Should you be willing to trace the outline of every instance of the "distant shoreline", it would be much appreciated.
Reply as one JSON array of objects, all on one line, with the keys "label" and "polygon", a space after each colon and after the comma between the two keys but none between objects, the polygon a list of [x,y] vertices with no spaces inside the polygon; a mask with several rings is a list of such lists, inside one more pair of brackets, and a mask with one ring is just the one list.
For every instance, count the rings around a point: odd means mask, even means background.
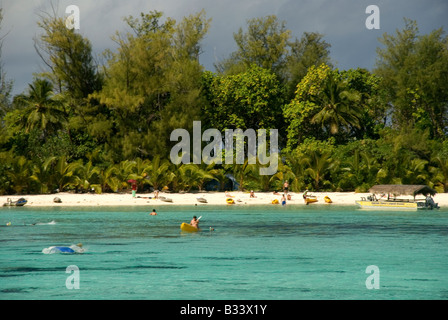
[{"label": "distant shoreline", "polygon": [[[155,206],[167,205],[169,206],[184,205],[199,205],[203,206],[218,205],[226,205],[226,199],[228,198],[224,192],[173,193],[167,193],[159,192],[159,198],[164,197],[172,200],[172,202],[166,202],[159,199],[154,199],[154,193],[137,193],[135,199],[131,193],[78,194],[70,193],[63,193],[32,195],[14,195],[0,196],[0,207],[9,198],[14,201],[20,198],[24,198],[28,201],[25,206],[41,207],[46,206],[56,207],[73,206]],[[319,201],[310,205],[356,205],[355,201],[359,200],[363,197],[367,197],[370,193],[340,192],[309,192],[308,194],[315,195]],[[236,192],[229,192],[236,205],[275,205],[271,203],[276,198],[281,204],[282,192],[276,195],[271,192],[255,192],[255,198],[251,198],[249,192],[234,191]],[[303,193],[290,192],[291,200],[286,202],[287,205],[305,205],[302,195]],[[440,207],[444,208],[448,207],[448,192],[434,195],[434,200]],[[332,200],[331,204],[326,204],[323,197],[327,196]],[[201,203],[196,198],[203,198],[207,200],[207,203]],[[60,198],[62,203],[55,203],[54,198]],[[424,196],[419,196],[418,200]],[[411,199],[413,197],[403,197]]]}]

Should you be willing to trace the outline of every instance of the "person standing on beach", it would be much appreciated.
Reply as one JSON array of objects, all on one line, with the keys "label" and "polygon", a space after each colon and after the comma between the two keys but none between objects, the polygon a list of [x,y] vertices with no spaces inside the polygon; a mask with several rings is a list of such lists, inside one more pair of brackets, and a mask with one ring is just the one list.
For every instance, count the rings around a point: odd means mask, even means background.
[{"label": "person standing on beach", "polygon": [[134,197],[136,197],[137,185],[134,181],[132,184],[132,197],[136,198]]},{"label": "person standing on beach", "polygon": [[283,190],[284,194],[287,194],[288,193],[289,185],[288,181],[286,179],[283,185]]}]

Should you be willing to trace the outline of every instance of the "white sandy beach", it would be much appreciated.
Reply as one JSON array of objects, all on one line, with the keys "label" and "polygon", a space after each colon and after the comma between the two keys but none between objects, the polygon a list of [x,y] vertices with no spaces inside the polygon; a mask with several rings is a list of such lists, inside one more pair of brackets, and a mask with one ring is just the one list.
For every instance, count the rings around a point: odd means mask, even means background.
[{"label": "white sandy beach", "polygon": [[[25,206],[140,206],[179,205],[199,205],[203,206],[212,205],[226,205],[226,196],[224,192],[179,193],[166,193],[160,192],[159,197],[171,198],[172,202],[166,202],[159,199],[154,199],[154,193],[138,193],[134,199],[130,193],[81,194],[64,193],[37,195],[24,195],[0,196],[0,207],[9,198],[13,201],[23,197],[29,202]],[[363,197],[367,197],[370,193],[340,192],[313,192],[308,193],[317,196],[318,202],[310,205],[355,205],[355,201]],[[249,192],[236,192],[230,192],[234,200],[236,205],[272,205],[272,200],[276,199],[280,202],[282,194],[275,195],[271,192],[255,192],[256,198],[250,198]],[[305,205],[304,201],[302,197],[303,193],[298,193],[290,192],[291,200],[287,201],[287,205]],[[448,192],[434,195],[434,200],[441,208],[448,207]],[[330,197],[332,204],[325,203],[324,198],[326,196]],[[208,203],[201,203],[196,199],[201,197],[206,199]],[[57,197],[61,199],[62,203],[56,203],[52,200]]]}]

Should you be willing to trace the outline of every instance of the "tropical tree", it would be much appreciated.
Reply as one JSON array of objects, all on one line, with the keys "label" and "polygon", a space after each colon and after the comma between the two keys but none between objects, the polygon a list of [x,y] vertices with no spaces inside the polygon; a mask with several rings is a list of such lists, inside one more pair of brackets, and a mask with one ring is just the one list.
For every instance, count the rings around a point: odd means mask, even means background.
[{"label": "tropical tree", "polygon": [[[191,129],[193,121],[201,118],[201,106],[205,103],[201,91],[201,77],[203,70],[198,58],[201,52],[200,43],[207,33],[209,24],[204,11],[185,17],[178,24],[173,18],[167,18],[162,22],[163,13],[155,11],[146,14],[142,12],[139,18],[129,17],[124,20],[133,31],[125,34],[116,34],[114,38],[118,45],[117,52],[107,51],[105,56],[107,60],[104,70],[105,77],[103,88],[90,96],[106,107],[106,112],[98,127],[106,126],[109,145],[115,154],[114,162],[126,158],[151,158],[157,155],[164,157],[169,156],[170,134],[176,128]],[[107,118],[112,118],[113,122],[107,128]]]},{"label": "tropical tree", "polygon": [[56,157],[52,156],[42,160],[33,163],[33,166],[31,178],[36,182],[38,186],[37,191],[42,194],[49,192],[51,187],[50,182],[51,177],[52,173],[52,164]]},{"label": "tropical tree", "polygon": [[441,192],[448,192],[448,158],[443,157],[439,155],[435,156],[432,160],[433,166],[429,169],[433,176],[432,180],[435,186],[439,188]]},{"label": "tropical tree", "polygon": [[339,159],[341,163],[340,168],[341,173],[337,176],[338,182],[338,188],[348,191],[349,190],[353,190],[357,192],[367,192],[370,187],[375,184],[376,175],[378,172],[377,160],[367,151],[356,148],[349,153],[351,154],[342,154]]},{"label": "tropical tree", "polygon": [[246,159],[243,164],[227,164],[224,166],[228,171],[235,179],[237,181],[239,190],[242,191],[245,189],[246,182],[250,181],[255,179],[256,173],[255,173],[258,169],[257,165],[255,164],[249,164],[248,159]]},{"label": "tropical tree", "polygon": [[213,175],[200,168],[197,164],[184,164],[179,167],[180,179],[185,191],[189,192],[193,188],[198,187],[200,192],[205,181],[213,179]]},{"label": "tropical tree", "polygon": [[121,191],[128,188],[129,184],[127,181],[132,178],[136,178],[133,174],[134,169],[136,164],[136,162],[131,160],[124,160],[114,165],[116,169],[114,173],[116,179],[117,179],[118,183],[118,187],[117,191]]},{"label": "tropical tree", "polygon": [[161,159],[160,156],[155,156],[152,160],[150,165],[143,171],[147,174],[146,178],[148,182],[154,189],[154,190],[158,190],[163,187],[170,183],[173,178],[172,172],[170,168],[171,163],[166,159]]},{"label": "tropical tree", "polygon": [[345,83],[337,80],[335,74],[330,74],[325,83],[320,94],[317,96],[313,96],[311,100],[314,104],[321,106],[320,111],[312,117],[311,122],[314,123],[321,124],[324,128],[327,124],[332,135],[336,135],[343,127],[346,131],[350,131],[352,127],[360,128],[360,121],[361,111],[360,106],[358,103],[360,99],[359,93],[349,89]]},{"label": "tropical tree", "polygon": [[241,28],[234,35],[234,39],[237,46],[237,51],[233,52],[228,59],[214,65],[220,73],[229,74],[237,74],[244,71],[254,64],[261,68],[267,69],[281,77],[284,72],[288,50],[288,41],[290,37],[290,30],[286,29],[286,25],[285,21],[279,21],[275,15],[270,15],[265,17],[249,19],[247,22],[247,30],[245,31]]},{"label": "tropical tree", "polygon": [[19,107],[18,114],[15,125],[17,125],[19,130],[25,130],[27,133],[35,129],[42,132],[42,138],[44,141],[49,134],[54,134],[57,130],[61,129],[66,121],[66,114],[62,107],[63,104],[61,98],[55,95],[53,91],[53,85],[47,79],[35,79],[29,86],[27,94],[19,95],[15,98],[15,102]]},{"label": "tropical tree", "polygon": [[88,162],[84,164],[80,163],[79,167],[77,168],[76,175],[76,181],[75,183],[77,187],[81,188],[82,191],[89,191],[92,187],[98,194],[100,191],[100,186],[98,183],[98,176],[100,173],[100,168],[94,165],[90,159]]},{"label": "tropical tree", "polygon": [[318,191],[322,188],[334,188],[333,184],[327,179],[330,173],[330,170],[334,168],[336,164],[331,157],[331,154],[328,152],[320,152],[317,150],[312,150],[301,160],[305,168],[304,173],[310,177],[312,182],[312,186],[315,191]]},{"label": "tropical tree", "polygon": [[10,160],[14,160],[9,164],[9,170],[7,170],[6,175],[10,183],[10,187],[15,193],[20,194],[24,192],[31,192],[31,185],[33,181],[32,177],[32,166],[31,161],[27,160],[24,156],[20,156]]},{"label": "tropical tree", "polygon": [[287,98],[289,102],[294,96],[297,84],[303,79],[307,73],[309,68],[312,66],[318,67],[320,65],[325,64],[331,67],[330,50],[331,45],[324,40],[323,39],[324,35],[314,32],[304,32],[300,40],[296,38],[295,40],[289,42],[290,52],[286,59],[286,74]]},{"label": "tropical tree", "polygon": [[374,72],[383,79],[382,86],[386,95],[392,113],[394,125],[401,129],[416,125],[420,129],[429,129],[432,137],[441,138],[445,137],[448,120],[448,39],[442,27],[425,35],[419,35],[418,22],[408,19],[404,19],[405,28],[396,31],[393,35],[386,33],[379,40],[383,47],[377,49],[378,56]]},{"label": "tropical tree", "polygon": [[52,157],[47,160],[48,164],[46,165],[50,166],[51,174],[49,178],[50,183],[61,192],[66,190],[68,188],[75,187],[77,181],[76,170],[81,166],[81,162],[77,161],[69,163],[66,156],[62,156],[58,157]]},{"label": "tropical tree", "polygon": [[264,69],[254,64],[253,63],[245,72],[234,75],[221,76],[206,72],[203,77],[205,93],[209,104],[204,106],[204,114],[205,126],[217,129],[221,131],[225,129],[238,128],[243,130],[250,129],[256,130],[260,128],[268,129],[275,128],[281,130],[283,126],[281,105],[283,105],[283,90],[280,82],[277,76],[268,69]]},{"label": "tropical tree", "polygon": [[117,192],[119,188],[120,182],[120,181],[115,175],[117,168],[117,167],[113,164],[109,166],[104,168],[100,168],[99,172],[98,177],[100,188],[97,192],[100,193],[108,191]]},{"label": "tropical tree", "polygon": [[88,95],[101,88],[102,80],[98,70],[97,64],[93,56],[91,42],[73,29],[68,29],[63,18],[58,18],[53,7],[53,13],[44,13],[40,15],[40,21],[36,24],[44,32],[34,39],[36,51],[48,69],[41,74],[53,83],[57,92],[63,93],[76,100],[76,107],[78,107]]}]

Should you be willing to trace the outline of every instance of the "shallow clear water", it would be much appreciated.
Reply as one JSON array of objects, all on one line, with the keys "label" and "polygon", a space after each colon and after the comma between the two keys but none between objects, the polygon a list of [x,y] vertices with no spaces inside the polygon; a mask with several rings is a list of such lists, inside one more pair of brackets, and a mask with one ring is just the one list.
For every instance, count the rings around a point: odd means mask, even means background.
[{"label": "shallow clear water", "polygon": [[[157,206],[158,216],[148,216],[153,207],[49,208],[0,208],[0,299],[159,299],[170,300],[197,299],[248,300],[265,299],[448,299],[448,283],[446,272],[448,265],[448,210],[410,212],[362,211],[353,206],[301,205],[283,207],[271,205],[251,207],[237,205],[213,207],[203,206]],[[86,252],[82,254],[43,254],[42,250],[50,246],[75,244],[83,242]],[[179,228],[181,222],[189,222],[193,215],[202,216],[200,225],[203,231],[198,233],[182,233]],[[65,281],[75,273],[65,272],[70,264],[79,267],[79,289],[68,290]],[[365,270],[370,265],[378,266],[379,276],[375,280],[380,289],[367,289],[366,281],[371,274]],[[211,225],[215,231],[208,231]]]}]

